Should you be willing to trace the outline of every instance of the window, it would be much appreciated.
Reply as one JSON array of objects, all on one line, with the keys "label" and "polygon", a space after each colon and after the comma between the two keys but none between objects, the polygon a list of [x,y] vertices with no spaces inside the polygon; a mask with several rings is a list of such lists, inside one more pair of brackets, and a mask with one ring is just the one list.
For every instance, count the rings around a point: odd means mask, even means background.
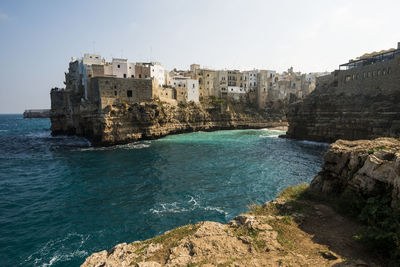
[{"label": "window", "polygon": [[125,74],[123,74],[123,77],[126,78],[128,76]]},{"label": "window", "polygon": [[114,89],[118,88],[116,87],[118,86],[114,85]]},{"label": "window", "polygon": [[264,92],[266,92],[266,88],[264,88]]},{"label": "window", "polygon": [[120,65],[117,65],[118,68],[120,68]]},{"label": "window", "polygon": [[127,97],[132,97],[132,90],[127,90]]},{"label": "window", "polygon": [[128,68],[131,69],[131,66]]},{"label": "window", "polygon": [[145,75],[145,78],[147,78],[147,75]]},{"label": "window", "polygon": [[116,97],[117,95],[117,91],[115,89],[114,94]]},{"label": "window", "polygon": [[139,78],[142,78],[142,76],[143,75],[139,74]]},{"label": "window", "polygon": [[134,75],[131,75],[131,78],[134,78]]},{"label": "window", "polygon": [[193,88],[195,88],[195,84],[193,84]]}]

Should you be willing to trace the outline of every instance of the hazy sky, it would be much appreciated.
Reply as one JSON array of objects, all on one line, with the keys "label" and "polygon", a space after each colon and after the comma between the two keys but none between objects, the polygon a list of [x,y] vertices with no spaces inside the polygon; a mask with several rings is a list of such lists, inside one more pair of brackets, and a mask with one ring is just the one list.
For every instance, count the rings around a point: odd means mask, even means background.
[{"label": "hazy sky", "polygon": [[353,1],[349,0],[325,1],[259,1],[209,0],[109,1],[30,1],[0,0],[0,113],[20,113],[29,108],[50,108],[49,90],[54,86],[63,87],[64,73],[72,56],[80,57],[86,52],[99,53],[109,61],[113,57],[124,57],[133,62],[152,60],[161,62],[167,69],[188,69],[191,63],[198,63],[209,68],[224,68],[247,69],[260,68],[281,71],[293,66],[296,71],[308,72],[321,71],[333,71],[338,65],[367,52],[395,47],[400,40],[399,19],[400,1]]}]

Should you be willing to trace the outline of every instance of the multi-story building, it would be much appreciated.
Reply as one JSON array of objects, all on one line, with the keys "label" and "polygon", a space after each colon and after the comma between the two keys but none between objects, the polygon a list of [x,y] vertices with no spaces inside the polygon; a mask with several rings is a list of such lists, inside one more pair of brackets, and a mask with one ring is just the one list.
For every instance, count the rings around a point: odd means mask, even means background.
[{"label": "multi-story building", "polygon": [[191,101],[195,102],[199,102],[199,85],[198,80],[189,78],[189,77],[180,76],[176,76],[171,78],[171,85],[176,91],[176,100],[180,103],[187,103]]}]

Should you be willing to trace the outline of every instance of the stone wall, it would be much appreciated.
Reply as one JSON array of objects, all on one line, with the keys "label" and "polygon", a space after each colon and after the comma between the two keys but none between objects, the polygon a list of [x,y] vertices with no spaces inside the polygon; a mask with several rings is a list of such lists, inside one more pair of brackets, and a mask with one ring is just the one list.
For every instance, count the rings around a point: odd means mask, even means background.
[{"label": "stone wall", "polygon": [[126,79],[122,78],[102,77],[96,77],[91,79],[90,84],[89,100],[92,102],[95,102],[99,104],[100,109],[104,109],[106,106],[111,105],[116,101],[123,102],[128,104],[132,104],[144,101],[148,101],[152,99],[153,95],[153,81],[149,79]]},{"label": "stone wall", "polygon": [[317,88],[307,97],[301,101],[291,105],[287,115],[289,126],[287,137],[292,138],[328,142],[333,142],[338,139],[356,140],[361,139],[371,139],[379,137],[400,137],[400,55],[398,54],[393,59],[365,66],[343,71],[337,71],[329,77],[330,83],[325,77],[318,80]]}]

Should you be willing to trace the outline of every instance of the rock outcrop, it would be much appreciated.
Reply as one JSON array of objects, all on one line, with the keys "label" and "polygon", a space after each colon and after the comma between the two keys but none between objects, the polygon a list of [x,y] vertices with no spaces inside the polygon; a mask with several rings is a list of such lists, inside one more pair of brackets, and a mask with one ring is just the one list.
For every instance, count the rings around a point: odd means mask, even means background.
[{"label": "rock outcrop", "polygon": [[93,145],[112,145],[132,142],[144,139],[156,139],[171,134],[198,131],[206,131],[226,129],[260,128],[282,126],[287,125],[287,122],[282,122],[285,118],[262,113],[250,107],[239,105],[233,105],[229,103],[216,103],[211,101],[200,104],[191,103],[177,106],[157,101],[151,101],[130,105],[123,103],[111,105],[102,110],[98,110],[91,107],[84,107],[83,104],[79,107],[79,112],[72,113],[64,110],[53,109],[51,117],[51,129],[53,135],[66,134],[83,136],[89,139]]},{"label": "rock outcrop", "polygon": [[[300,214],[293,209],[293,203],[280,199],[276,201],[271,201],[247,214],[239,215],[227,224],[207,221],[181,227],[149,240],[118,244],[108,252],[104,250],[93,254],[86,259],[82,267],[102,266],[106,267],[117,266],[150,266],[154,267],[165,266],[291,266],[377,266],[375,262],[351,237],[357,226],[345,218],[337,214],[327,206],[309,204],[306,214]],[[285,212],[286,216],[277,215],[272,211],[278,209]],[[324,224],[329,227],[329,231],[320,226]],[[318,242],[314,240],[318,236]]]},{"label": "rock outcrop", "polygon": [[310,186],[312,189],[325,194],[334,194],[339,195],[346,190],[350,190],[362,196],[368,197],[385,194],[390,194],[392,198],[392,207],[399,207],[400,193],[400,140],[391,138],[380,138],[373,140],[363,140],[351,141],[339,140],[332,144],[324,157],[325,162],[320,173],[313,179]]},{"label": "rock outcrop", "polygon": [[23,114],[23,117],[26,118],[49,118],[50,116],[50,109],[32,109],[28,110],[25,110]]}]

